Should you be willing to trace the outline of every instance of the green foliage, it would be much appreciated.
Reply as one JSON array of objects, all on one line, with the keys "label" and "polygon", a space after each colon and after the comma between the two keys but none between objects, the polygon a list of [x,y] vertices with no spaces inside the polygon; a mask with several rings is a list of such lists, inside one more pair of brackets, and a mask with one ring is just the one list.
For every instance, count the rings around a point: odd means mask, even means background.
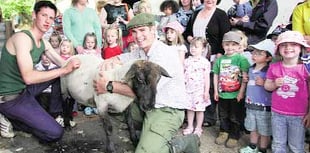
[{"label": "green foliage", "polygon": [[21,14],[28,15],[30,16],[32,12],[32,8],[34,3],[34,0],[0,0],[0,6],[2,10],[3,18],[6,20],[10,20],[16,15]]}]

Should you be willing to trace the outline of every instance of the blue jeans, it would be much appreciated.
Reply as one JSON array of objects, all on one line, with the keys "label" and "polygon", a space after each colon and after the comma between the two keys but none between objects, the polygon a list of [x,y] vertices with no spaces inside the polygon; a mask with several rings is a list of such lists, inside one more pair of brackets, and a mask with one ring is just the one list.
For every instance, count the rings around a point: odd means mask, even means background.
[{"label": "blue jeans", "polygon": [[294,153],[304,153],[305,128],[302,121],[303,120],[303,116],[292,116],[284,115],[274,112],[272,112],[272,133],[273,137],[272,146],[272,152],[275,153],[286,153],[287,151],[286,152],[287,144],[289,149],[289,150]]},{"label": "blue jeans", "polygon": [[14,128],[15,129],[20,130],[31,133],[35,136],[39,138],[41,142],[51,142],[59,140],[62,136],[64,132],[63,128],[61,127],[49,113],[44,110],[35,98],[35,97],[50,85],[54,87],[52,94],[54,98],[50,102],[49,108],[50,113],[61,113],[62,109],[62,100],[60,90],[60,82],[59,78],[44,83],[36,84],[27,86],[25,90],[15,99],[0,104],[0,112],[8,118],[11,122]]}]

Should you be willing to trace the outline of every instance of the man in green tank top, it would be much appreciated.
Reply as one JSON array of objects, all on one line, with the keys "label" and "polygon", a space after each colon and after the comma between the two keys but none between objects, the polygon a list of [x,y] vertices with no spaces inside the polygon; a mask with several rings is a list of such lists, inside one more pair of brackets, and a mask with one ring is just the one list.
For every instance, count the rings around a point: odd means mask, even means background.
[{"label": "man in green tank top", "polygon": [[[48,71],[36,71],[33,66],[38,63],[42,53],[46,54],[56,65],[61,66],[65,63],[57,53],[56,53],[48,42],[42,39],[44,33],[50,28],[54,21],[57,10],[56,6],[51,1],[40,1],[35,4],[34,9],[32,14],[33,24],[30,30],[16,33],[10,38],[7,41],[2,50],[0,61],[0,113],[2,114],[10,120],[14,128],[29,132],[40,139],[43,142],[51,142],[59,140],[63,134],[63,128],[57,123],[53,117],[42,108],[34,97],[50,85],[53,84],[59,84],[59,77],[67,74],[78,68],[80,65],[80,61],[76,59],[70,60],[66,66],[56,69]],[[50,104],[50,106],[58,111],[61,111],[62,100],[57,100]],[[61,112],[52,112],[56,114]],[[45,124],[41,124],[43,120]]]}]

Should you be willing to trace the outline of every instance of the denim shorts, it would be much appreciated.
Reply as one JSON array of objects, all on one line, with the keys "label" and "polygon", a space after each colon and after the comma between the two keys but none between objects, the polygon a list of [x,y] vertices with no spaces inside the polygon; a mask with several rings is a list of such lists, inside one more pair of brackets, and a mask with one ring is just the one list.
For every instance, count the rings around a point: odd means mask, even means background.
[{"label": "denim shorts", "polygon": [[271,136],[272,132],[271,123],[271,112],[269,111],[263,111],[259,110],[247,109],[246,112],[245,124],[245,128],[249,131],[257,131],[260,135],[267,136]]}]

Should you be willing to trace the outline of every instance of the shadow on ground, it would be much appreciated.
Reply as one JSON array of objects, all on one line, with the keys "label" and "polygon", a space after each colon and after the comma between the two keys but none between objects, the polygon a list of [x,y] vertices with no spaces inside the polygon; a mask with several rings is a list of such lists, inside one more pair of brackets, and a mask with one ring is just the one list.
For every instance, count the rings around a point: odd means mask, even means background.
[{"label": "shadow on ground", "polygon": [[[79,112],[79,115],[73,119],[77,122],[77,126],[70,130],[66,130],[62,140],[56,143],[47,144],[43,144],[39,143],[37,139],[33,136],[22,132],[16,132],[16,136],[10,139],[0,138],[0,153],[50,153],[105,153],[105,139],[104,130],[101,121],[97,115],[89,117],[84,116],[82,112]],[[114,128],[114,142],[116,142],[116,149],[121,153],[128,153],[133,152],[134,148],[129,138],[129,134],[127,130],[127,126],[123,122],[123,118],[120,114],[112,117],[114,118],[113,124]]]}]

